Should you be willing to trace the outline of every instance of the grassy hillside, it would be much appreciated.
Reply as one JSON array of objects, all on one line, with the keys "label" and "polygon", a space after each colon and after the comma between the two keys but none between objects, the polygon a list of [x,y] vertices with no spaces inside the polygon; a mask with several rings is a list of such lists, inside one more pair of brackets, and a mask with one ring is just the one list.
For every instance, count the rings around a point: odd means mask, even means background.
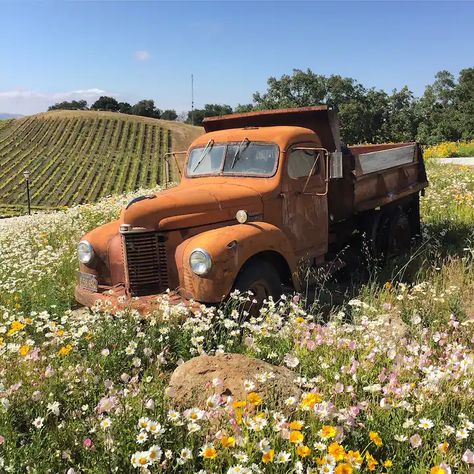
[{"label": "grassy hillside", "polygon": [[33,208],[54,208],[95,201],[103,196],[131,191],[141,187],[152,187],[164,181],[164,168],[163,154],[172,150],[179,151],[187,148],[193,139],[203,132],[201,128],[179,123],[108,112],[78,111],[55,111],[23,118],[18,120],[2,121],[0,125],[0,216],[22,212],[25,207],[25,189],[23,172],[28,169],[31,174],[31,195]]}]

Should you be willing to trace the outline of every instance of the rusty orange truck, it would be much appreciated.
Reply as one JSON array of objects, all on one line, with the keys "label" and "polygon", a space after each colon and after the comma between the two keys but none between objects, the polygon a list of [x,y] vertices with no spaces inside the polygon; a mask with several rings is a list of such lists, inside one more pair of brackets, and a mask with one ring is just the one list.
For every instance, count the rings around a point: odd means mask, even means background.
[{"label": "rusty orange truck", "polygon": [[419,193],[428,185],[421,149],[416,143],[365,145],[346,147],[341,145],[338,119],[335,111],[325,106],[263,111],[208,118],[204,122],[205,133],[191,143],[179,186],[132,200],[122,211],[119,219],[90,231],[78,244],[80,270],[75,294],[77,301],[88,307],[101,300],[116,308],[130,305],[145,312],[167,292],[171,301],[191,301],[215,304],[221,302],[235,289],[252,291],[260,301],[267,296],[279,297],[284,286],[299,290],[302,285],[301,267],[308,266],[315,268],[326,265],[350,240],[355,232],[364,232],[369,246],[376,252],[396,252],[408,247],[412,237],[420,232]]}]

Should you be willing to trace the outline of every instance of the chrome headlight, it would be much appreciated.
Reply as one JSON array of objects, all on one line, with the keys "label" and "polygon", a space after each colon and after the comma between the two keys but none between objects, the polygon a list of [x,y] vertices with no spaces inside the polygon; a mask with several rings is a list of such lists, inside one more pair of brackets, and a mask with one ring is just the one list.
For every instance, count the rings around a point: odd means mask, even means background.
[{"label": "chrome headlight", "polygon": [[94,251],[92,246],[87,240],[83,240],[79,242],[77,250],[78,254],[79,261],[84,264],[87,264],[91,262],[94,256]]},{"label": "chrome headlight", "polygon": [[210,270],[212,266],[212,260],[209,254],[206,250],[198,248],[191,252],[189,259],[189,263],[192,270],[196,275],[203,276],[207,274]]}]

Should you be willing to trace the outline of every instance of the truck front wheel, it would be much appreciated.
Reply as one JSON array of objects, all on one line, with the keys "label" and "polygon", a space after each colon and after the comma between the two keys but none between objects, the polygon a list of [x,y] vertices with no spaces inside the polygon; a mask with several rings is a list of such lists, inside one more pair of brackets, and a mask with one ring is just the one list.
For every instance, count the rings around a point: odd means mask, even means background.
[{"label": "truck front wheel", "polygon": [[260,258],[256,258],[247,263],[241,271],[238,276],[235,283],[234,288],[242,292],[250,291],[254,294],[253,298],[257,301],[257,305],[261,306],[264,299],[267,299],[271,296],[276,301],[280,298],[282,290],[282,285],[280,277],[276,269],[272,264],[265,260]]}]

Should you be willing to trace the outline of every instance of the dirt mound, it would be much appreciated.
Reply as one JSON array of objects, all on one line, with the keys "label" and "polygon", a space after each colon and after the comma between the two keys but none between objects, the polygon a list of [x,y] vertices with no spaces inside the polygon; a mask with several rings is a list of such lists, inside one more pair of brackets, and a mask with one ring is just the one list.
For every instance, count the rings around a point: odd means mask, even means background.
[{"label": "dirt mound", "polygon": [[170,380],[169,394],[174,403],[182,407],[203,406],[210,395],[217,394],[223,397],[231,397],[235,400],[245,400],[249,392],[253,391],[262,396],[265,402],[272,400],[279,406],[289,396],[300,397],[301,391],[295,384],[296,374],[288,369],[270,364],[260,360],[247,357],[240,354],[222,354],[224,355],[210,356],[204,355],[192,359],[176,368]]}]

